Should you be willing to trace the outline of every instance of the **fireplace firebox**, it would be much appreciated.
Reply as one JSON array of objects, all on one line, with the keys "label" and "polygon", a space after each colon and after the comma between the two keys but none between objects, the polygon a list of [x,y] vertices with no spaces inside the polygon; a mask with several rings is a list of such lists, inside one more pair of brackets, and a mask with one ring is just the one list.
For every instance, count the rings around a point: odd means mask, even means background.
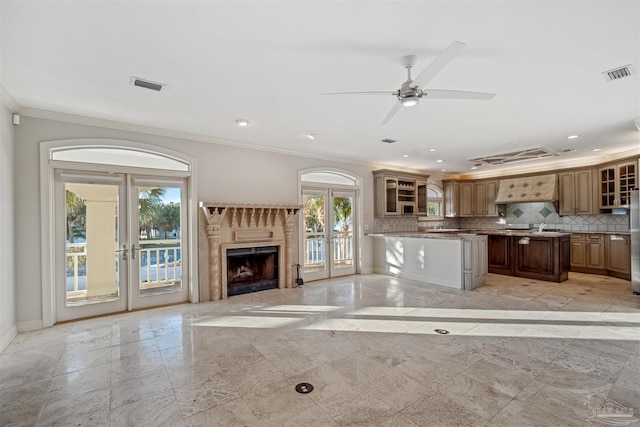
[{"label": "fireplace firebox", "polygon": [[230,248],[226,250],[227,260],[227,296],[231,296],[270,289],[274,289],[278,288],[278,254],[279,250],[278,246],[263,246],[261,247],[235,248]]}]

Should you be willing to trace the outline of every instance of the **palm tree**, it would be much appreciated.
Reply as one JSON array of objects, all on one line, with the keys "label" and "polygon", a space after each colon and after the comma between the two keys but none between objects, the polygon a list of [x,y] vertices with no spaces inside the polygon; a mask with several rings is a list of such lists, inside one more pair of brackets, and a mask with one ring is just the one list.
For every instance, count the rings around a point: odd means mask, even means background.
[{"label": "palm tree", "polygon": [[66,229],[67,239],[70,243],[74,243],[76,237],[86,237],[85,219],[86,213],[86,208],[84,199],[79,196],[75,193],[66,189]]},{"label": "palm tree", "polygon": [[162,209],[164,204],[164,195],[167,189],[163,188],[153,188],[145,190],[139,192],[138,203],[138,211],[140,232],[145,232],[148,238],[152,237],[152,231],[159,223],[159,219],[162,213]]},{"label": "palm tree", "polygon": [[334,197],[334,207],[333,211],[334,215],[334,225],[340,225],[339,230],[334,230],[337,232],[341,255],[336,253],[334,256],[338,256],[342,259],[346,259],[348,254],[347,251],[347,243],[351,227],[352,211],[352,199],[349,197]]},{"label": "palm tree", "polygon": [[325,198],[321,195],[314,195],[307,199],[304,210],[304,217],[305,227],[308,232],[313,232],[318,233],[323,232],[325,228],[324,219],[324,212]]}]

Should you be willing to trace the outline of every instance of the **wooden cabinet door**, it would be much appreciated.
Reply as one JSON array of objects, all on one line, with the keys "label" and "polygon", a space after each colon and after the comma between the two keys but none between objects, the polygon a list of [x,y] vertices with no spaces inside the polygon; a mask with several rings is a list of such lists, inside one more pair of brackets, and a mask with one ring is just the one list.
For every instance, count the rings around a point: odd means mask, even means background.
[{"label": "wooden cabinet door", "polygon": [[473,216],[486,216],[487,211],[486,182],[473,182]]},{"label": "wooden cabinet door", "polygon": [[558,187],[559,204],[558,215],[574,215],[576,210],[575,209],[575,176],[574,172],[566,172],[558,174],[559,189]]},{"label": "wooden cabinet door", "polygon": [[631,258],[630,253],[630,237],[625,235],[609,235],[608,260],[608,264],[607,269],[616,272],[626,274],[630,274],[630,262]]},{"label": "wooden cabinet door", "polygon": [[605,242],[604,235],[600,234],[590,234],[586,236],[587,253],[586,267],[596,269],[606,269],[605,256]]},{"label": "wooden cabinet door", "polygon": [[585,170],[575,171],[574,190],[574,196],[575,200],[574,204],[575,210],[575,214],[580,215],[588,215],[596,213],[594,207],[593,175],[593,171],[590,169]]},{"label": "wooden cabinet door", "polygon": [[516,274],[523,274],[524,277],[531,277],[534,275],[542,278],[545,276],[553,276],[554,272],[554,257],[555,253],[554,248],[554,238],[544,238],[530,237],[527,244],[521,244],[519,239],[516,246],[516,263],[515,268]]},{"label": "wooden cabinet door", "polygon": [[498,181],[497,180],[493,181],[486,181],[486,216],[499,216],[498,206],[495,202],[497,194],[498,188]]},{"label": "wooden cabinet door", "polygon": [[616,207],[617,198],[616,191],[616,168],[612,166],[613,167],[603,167],[598,170],[599,178],[599,208],[604,209],[610,209]]},{"label": "wooden cabinet door", "polygon": [[460,185],[460,211],[458,216],[465,217],[472,217],[474,214],[474,201],[473,197],[474,187],[474,183],[470,182],[461,182]]},{"label": "wooden cabinet door", "polygon": [[498,235],[488,235],[488,256],[488,271],[491,273],[513,275],[513,267],[512,258],[513,250],[512,246],[513,240],[510,236]]},{"label": "wooden cabinet door", "polygon": [[617,207],[630,207],[630,191],[635,188],[637,184],[637,166],[635,162],[629,162],[627,163],[617,164]]},{"label": "wooden cabinet door", "polygon": [[583,235],[575,234],[577,235],[572,235],[570,241],[571,247],[570,251],[571,255],[571,267],[586,267],[586,252],[585,239]]},{"label": "wooden cabinet door", "polygon": [[455,217],[459,215],[460,195],[460,186],[459,182],[449,181],[451,182],[444,182],[444,193],[445,215],[447,217]]}]

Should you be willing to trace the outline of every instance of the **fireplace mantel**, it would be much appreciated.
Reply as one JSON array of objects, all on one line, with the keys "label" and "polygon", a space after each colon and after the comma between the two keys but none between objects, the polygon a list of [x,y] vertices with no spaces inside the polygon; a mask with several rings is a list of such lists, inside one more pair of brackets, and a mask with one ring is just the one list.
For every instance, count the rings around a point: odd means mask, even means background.
[{"label": "fireplace mantel", "polygon": [[294,236],[297,215],[303,205],[242,204],[236,203],[222,203],[200,202],[199,251],[199,261],[201,266],[199,276],[200,302],[227,298],[226,275],[222,274],[222,265],[226,260],[226,252],[227,248],[275,245],[280,247],[278,288],[293,287],[293,267],[297,261],[293,259],[294,247],[298,243]]}]

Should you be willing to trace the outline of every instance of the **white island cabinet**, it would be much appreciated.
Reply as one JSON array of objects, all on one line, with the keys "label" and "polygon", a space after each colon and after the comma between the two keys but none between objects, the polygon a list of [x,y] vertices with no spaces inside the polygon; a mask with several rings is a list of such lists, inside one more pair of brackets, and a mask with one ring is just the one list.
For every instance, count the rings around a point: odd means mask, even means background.
[{"label": "white island cabinet", "polygon": [[374,272],[381,274],[387,274],[423,282],[464,290],[472,290],[483,285],[487,275],[488,266],[487,257],[487,236],[471,234],[411,233],[398,233],[394,234],[377,234],[371,235],[373,242],[373,262]]}]

